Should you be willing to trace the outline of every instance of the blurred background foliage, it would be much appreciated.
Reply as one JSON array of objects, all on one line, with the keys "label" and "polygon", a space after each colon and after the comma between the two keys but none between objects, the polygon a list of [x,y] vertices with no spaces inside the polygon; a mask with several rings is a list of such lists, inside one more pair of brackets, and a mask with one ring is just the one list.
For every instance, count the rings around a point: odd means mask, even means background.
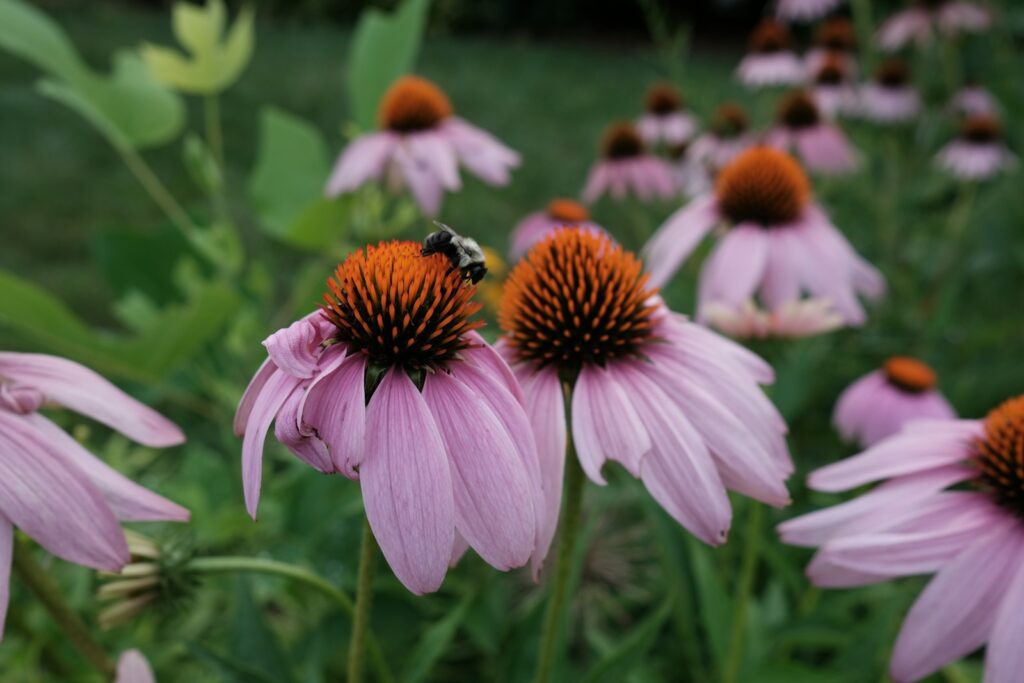
[{"label": "blurred background foliage", "polygon": [[[447,197],[441,219],[502,254],[514,223],[555,196],[577,195],[605,124],[638,115],[649,83],[673,78],[703,121],[727,98],[745,104],[759,127],[770,123],[776,95],[746,91],[730,77],[763,2],[435,2],[405,4],[408,26],[370,40],[352,29],[366,3],[256,1],[252,58],[239,38],[180,53],[164,3],[44,2],[35,4],[56,23],[27,20],[6,0],[0,6],[0,199],[0,348],[58,352],[90,364],[179,422],[190,436],[187,445],[160,454],[63,415],[63,423],[115,467],[193,510],[188,529],[145,527],[146,532],[202,555],[250,555],[308,566],[345,590],[353,588],[361,515],[358,487],[342,479],[316,475],[269,438],[263,504],[256,524],[244,514],[239,477],[239,443],[228,427],[238,396],[264,355],[259,340],[313,306],[329,270],[354,246],[395,233],[419,239],[430,228],[409,202],[369,189],[339,200],[321,200],[320,189],[336,154],[355,131],[372,123],[376,94],[409,65],[447,90],[458,113],[499,136],[525,158],[510,187],[495,190],[466,175],[464,191]],[[838,500],[802,487],[808,470],[853,452],[829,427],[830,412],[840,389],[893,354],[915,353],[938,369],[942,388],[962,415],[977,416],[1024,387],[1019,351],[1024,340],[1024,203],[1018,173],[978,187],[961,187],[932,167],[931,155],[956,129],[940,105],[951,76],[930,51],[916,56],[915,70],[932,106],[913,131],[892,131],[853,121],[847,128],[868,166],[848,179],[818,180],[815,191],[858,250],[883,268],[892,289],[863,328],[807,340],[756,344],[779,370],[772,396],[791,424],[793,508],[750,516],[750,502],[737,497],[731,542],[716,550],[705,548],[668,519],[631,478],[613,470],[611,486],[588,488],[568,660],[558,681],[719,681],[728,660],[739,656],[739,679],[748,683],[857,683],[881,680],[899,622],[923,581],[911,580],[857,590],[819,592],[802,577],[809,552],[779,544],[772,529],[782,519]],[[163,683],[207,681],[317,683],[341,678],[349,622],[344,610],[307,586],[267,576],[210,576],[182,598],[101,635],[112,651],[134,646],[148,653]],[[383,571],[379,577],[372,624],[395,681],[524,681],[532,670],[544,594],[522,571],[505,577],[468,556],[436,595],[415,599]],[[96,681],[39,607],[16,584],[0,661],[3,681]],[[982,80],[1002,101],[1011,149],[1024,153],[1023,8],[1006,1],[992,35],[958,43],[961,71]],[[630,247],[637,248],[677,205],[601,202],[594,217]],[[158,86],[143,67],[144,44],[175,50],[192,96]],[[93,573],[50,561],[69,599],[92,622],[98,611]],[[692,312],[699,253],[665,293],[675,310]],[[978,660],[967,660],[934,677],[952,683],[980,680]],[[738,559],[755,542],[761,560],[745,587]],[[156,178],[174,200],[162,210],[139,185]],[[229,65],[244,62],[228,82],[207,79],[204,64]],[[226,14],[227,29],[249,16],[234,4]],[[899,3],[870,3],[877,21]],[[740,623],[746,646],[732,653]],[[211,105],[221,125],[210,129]],[[420,19],[428,28],[417,47]],[[392,11],[396,2],[368,3]]]}]

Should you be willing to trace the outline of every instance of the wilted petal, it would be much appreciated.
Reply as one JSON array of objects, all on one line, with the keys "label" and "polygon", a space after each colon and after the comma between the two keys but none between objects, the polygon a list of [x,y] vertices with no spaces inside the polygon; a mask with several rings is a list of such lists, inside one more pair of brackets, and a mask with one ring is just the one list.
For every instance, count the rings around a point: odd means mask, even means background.
[{"label": "wilted petal", "polygon": [[310,426],[327,445],[334,467],[351,478],[357,478],[356,470],[364,454],[366,419],[364,377],[367,357],[360,353],[350,356],[337,358],[316,378],[307,391],[301,409],[301,420]]},{"label": "wilted petal", "polygon": [[255,520],[260,494],[262,475],[262,466],[265,437],[270,425],[294,389],[300,384],[302,380],[277,370],[268,380],[253,404],[250,418],[243,438],[242,461],[243,489],[248,513]]},{"label": "wilted petal", "polygon": [[252,409],[256,399],[269,379],[278,368],[268,356],[261,365],[247,386],[239,402],[233,422],[233,431],[236,436],[241,437],[245,432]]},{"label": "wilted petal", "polygon": [[323,315],[317,311],[292,323],[289,327],[278,330],[263,341],[270,358],[281,371],[297,378],[311,378],[316,372],[323,336],[317,319]]}]

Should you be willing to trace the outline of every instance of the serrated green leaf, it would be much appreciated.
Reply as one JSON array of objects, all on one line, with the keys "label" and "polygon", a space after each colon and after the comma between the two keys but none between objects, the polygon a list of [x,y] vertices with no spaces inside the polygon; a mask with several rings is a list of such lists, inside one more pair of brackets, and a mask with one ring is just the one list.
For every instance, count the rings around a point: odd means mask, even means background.
[{"label": "serrated green leaf", "polygon": [[352,116],[363,130],[374,127],[377,107],[387,88],[397,79],[411,70],[420,47],[430,0],[405,0],[395,12],[389,15],[374,8],[365,9],[357,23],[349,58],[348,79],[349,99],[352,104]]},{"label": "serrated green leaf", "polygon": [[189,54],[184,54],[172,48],[148,44],[142,46],[141,53],[154,77],[160,82],[186,93],[212,95],[223,91],[236,81],[250,61],[254,45],[254,14],[251,7],[243,7],[225,36],[226,12],[223,0],[209,0],[203,8],[182,1],[174,4],[172,21],[175,37]]}]

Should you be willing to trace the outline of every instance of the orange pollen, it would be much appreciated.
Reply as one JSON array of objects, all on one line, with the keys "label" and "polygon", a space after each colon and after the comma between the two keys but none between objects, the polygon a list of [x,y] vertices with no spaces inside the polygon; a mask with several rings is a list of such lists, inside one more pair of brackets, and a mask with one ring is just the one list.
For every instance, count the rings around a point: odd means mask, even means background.
[{"label": "orange pollen", "polygon": [[641,261],[606,236],[584,228],[561,228],[534,246],[506,278],[499,316],[499,323],[511,348],[519,359],[539,366],[554,365],[565,380],[572,381],[583,365],[602,365],[619,358],[640,357],[642,346],[655,339],[656,307],[649,302],[657,290],[650,286]]},{"label": "orange pollen", "polygon": [[748,43],[750,52],[762,54],[780,52],[788,49],[791,44],[791,37],[788,28],[780,22],[770,19],[764,19],[752,32]]},{"label": "orange pollen", "polygon": [[977,486],[984,490],[999,504],[1019,516],[1024,517],[1024,394],[1007,400],[988,414],[984,422],[985,436],[975,442],[974,462],[979,472]]},{"label": "orange pollen", "polygon": [[547,210],[548,216],[556,222],[569,224],[585,222],[590,219],[589,211],[585,206],[571,199],[559,198],[551,201],[548,206]]},{"label": "orange pollen", "polygon": [[645,105],[648,112],[658,115],[665,115],[682,109],[684,104],[683,99],[679,90],[669,83],[657,83],[648,90],[646,97]]},{"label": "orange pollen", "polygon": [[906,63],[899,59],[891,58],[883,62],[876,70],[874,76],[876,82],[886,88],[900,88],[906,86],[910,80],[910,70]]},{"label": "orange pollen", "polygon": [[444,92],[429,80],[414,76],[404,76],[393,83],[383,97],[378,110],[378,120],[381,127],[392,131],[406,133],[434,128],[442,121],[452,115],[453,111],[450,101]]},{"label": "orange pollen", "polygon": [[641,137],[632,123],[623,121],[611,124],[605,131],[601,144],[601,155],[608,159],[624,159],[636,157],[645,153],[646,148]]},{"label": "orange pollen", "polygon": [[468,320],[481,309],[481,304],[471,301],[477,287],[466,285],[460,272],[452,267],[443,254],[420,256],[421,244],[410,241],[389,241],[353,252],[338,266],[334,275],[327,280],[328,291],[323,295],[325,316],[337,327],[336,340],[347,345],[350,352],[359,351],[367,355],[372,363],[383,366],[400,366],[408,370],[436,369],[457,358],[460,351],[473,345],[467,333],[482,326],[484,322]]},{"label": "orange pollen", "polygon": [[735,103],[728,102],[721,105],[716,111],[710,127],[716,136],[724,138],[735,137],[745,132],[749,126],[749,120],[745,111]]},{"label": "orange pollen", "polygon": [[770,147],[756,147],[743,152],[720,172],[716,180],[715,189],[720,209],[733,224],[752,222],[765,227],[789,223],[797,219],[810,199],[810,183],[802,168],[789,154]]},{"label": "orange pollen", "polygon": [[787,95],[780,103],[777,113],[777,118],[786,128],[799,129],[813,127],[819,123],[820,119],[819,109],[813,98],[806,91],[798,90]]},{"label": "orange pollen", "polygon": [[824,22],[817,30],[816,41],[819,46],[826,49],[847,52],[852,51],[856,46],[856,32],[852,22],[842,17],[835,17]]},{"label": "orange pollen", "polygon": [[921,393],[933,389],[937,383],[937,376],[933,369],[926,364],[914,358],[906,356],[898,356],[887,359],[883,366],[883,371],[888,382],[893,386],[907,393]]},{"label": "orange pollen", "polygon": [[980,114],[967,117],[962,123],[960,134],[963,139],[969,142],[981,144],[990,143],[999,140],[1002,135],[1002,126],[998,118],[991,115]]}]

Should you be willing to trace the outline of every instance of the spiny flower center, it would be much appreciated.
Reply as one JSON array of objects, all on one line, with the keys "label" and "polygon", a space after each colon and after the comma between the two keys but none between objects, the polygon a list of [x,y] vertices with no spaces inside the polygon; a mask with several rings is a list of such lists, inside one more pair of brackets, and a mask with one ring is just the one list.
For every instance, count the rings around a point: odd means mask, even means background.
[{"label": "spiny flower center", "polygon": [[817,33],[816,40],[819,46],[826,49],[847,52],[852,51],[856,45],[856,33],[853,25],[848,19],[837,17],[829,20],[822,24]]},{"label": "spiny flower center", "polygon": [[588,221],[590,217],[588,209],[583,205],[570,199],[561,198],[550,201],[547,211],[549,217],[557,222],[566,224],[579,223]]},{"label": "spiny flower center", "polygon": [[646,98],[646,108],[648,112],[658,115],[665,115],[680,110],[683,106],[683,100],[681,94],[675,87],[668,83],[660,83],[651,87],[648,92]]},{"label": "spiny flower center", "polygon": [[409,241],[389,241],[354,252],[337,267],[335,275],[327,280],[328,292],[324,294],[324,314],[337,328],[336,340],[367,355],[372,363],[383,366],[399,366],[411,371],[438,368],[455,359],[460,351],[472,345],[466,333],[483,325],[482,321],[471,322],[468,318],[481,309],[481,304],[470,301],[477,288],[465,284],[462,276],[442,253],[421,257],[421,244]]},{"label": "spiny flower center", "polygon": [[1002,127],[1000,122],[995,116],[981,114],[971,116],[965,119],[961,126],[961,137],[968,142],[979,144],[985,144],[1000,140],[1002,133]]},{"label": "spiny flower center", "polygon": [[788,49],[791,43],[791,37],[789,31],[785,25],[773,20],[765,19],[752,31],[749,42],[749,50],[754,53],[766,54],[784,51]]},{"label": "spiny flower center", "polygon": [[841,85],[846,79],[846,71],[845,66],[842,60],[838,55],[830,54],[823,62],[815,75],[815,83],[819,85]]},{"label": "spiny flower center", "polygon": [[617,122],[608,127],[602,140],[602,155],[608,159],[625,159],[642,155],[646,150],[642,139],[633,124],[628,122]]},{"label": "spiny flower center", "polygon": [[778,119],[785,127],[794,129],[809,128],[819,123],[820,117],[818,108],[814,100],[805,91],[795,91],[786,96],[780,104],[777,114]]},{"label": "spiny flower center", "polygon": [[914,358],[905,356],[890,357],[884,364],[883,371],[888,382],[893,386],[905,392],[915,394],[924,392],[934,388],[937,382],[936,372],[926,364]]},{"label": "spiny flower center", "polygon": [[756,147],[742,153],[721,171],[716,181],[715,189],[720,209],[733,224],[752,222],[766,227],[793,222],[799,217],[810,198],[810,183],[800,165],[789,155],[782,151],[766,147]]},{"label": "spiny flower center", "polygon": [[535,246],[507,277],[498,320],[514,353],[521,359],[541,366],[555,365],[564,379],[572,381],[583,365],[592,364],[602,365],[615,359],[640,356],[642,346],[654,338],[656,307],[648,302],[657,290],[649,285],[641,261],[605,235],[581,228],[561,228]]},{"label": "spiny flower center", "polygon": [[888,59],[879,66],[875,72],[875,81],[880,85],[887,88],[901,88],[907,85],[910,79],[910,71],[905,62],[897,59]]},{"label": "spiny flower center", "polygon": [[435,127],[442,121],[452,115],[453,111],[450,101],[443,91],[430,81],[416,76],[405,76],[396,81],[383,96],[378,112],[378,119],[381,127],[395,132],[406,133],[430,129]]},{"label": "spiny flower center", "polygon": [[721,138],[731,138],[743,134],[749,126],[749,120],[744,110],[739,106],[733,103],[725,103],[718,108],[711,123],[711,128],[714,134]]},{"label": "spiny flower center", "polygon": [[985,420],[985,436],[976,442],[975,463],[979,470],[978,485],[991,495],[996,502],[1019,516],[1024,517],[1024,395],[1008,400],[990,412]]}]

